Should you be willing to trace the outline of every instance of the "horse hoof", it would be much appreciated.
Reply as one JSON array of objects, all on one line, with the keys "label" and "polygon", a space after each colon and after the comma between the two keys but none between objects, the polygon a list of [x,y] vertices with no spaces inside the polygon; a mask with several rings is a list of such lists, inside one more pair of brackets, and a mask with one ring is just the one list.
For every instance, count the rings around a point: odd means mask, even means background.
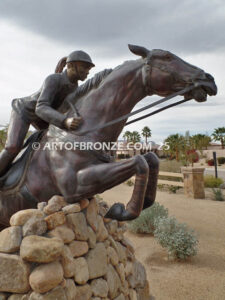
[{"label": "horse hoof", "polygon": [[136,219],[134,218],[138,217],[132,214],[126,210],[124,205],[121,203],[115,203],[109,210],[105,216],[103,217],[108,218],[114,219],[120,221],[126,221]]}]

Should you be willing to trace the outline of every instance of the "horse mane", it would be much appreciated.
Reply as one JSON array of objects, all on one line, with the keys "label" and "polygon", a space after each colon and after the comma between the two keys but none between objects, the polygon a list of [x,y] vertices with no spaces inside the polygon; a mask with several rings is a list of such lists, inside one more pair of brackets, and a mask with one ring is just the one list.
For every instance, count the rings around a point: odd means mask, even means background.
[{"label": "horse mane", "polygon": [[73,93],[69,94],[67,101],[69,101],[73,104],[80,98],[89,93],[90,91],[91,90],[98,87],[103,80],[104,79],[114,70],[112,69],[104,69],[104,70],[95,74],[92,78],[88,80],[83,84],[78,87]]},{"label": "horse mane", "polygon": [[77,104],[80,105],[78,103],[81,98],[86,95],[92,90],[98,88],[105,78],[114,71],[116,71],[125,66],[131,63],[138,63],[143,60],[142,57],[141,59],[133,60],[128,60],[119,65],[113,69],[105,69],[102,71],[95,74],[92,78],[88,80],[83,84],[79,86],[78,87],[75,91],[69,94],[65,99],[62,106],[60,108],[60,112],[65,113],[70,113],[70,107],[69,103],[73,105],[73,106]]}]

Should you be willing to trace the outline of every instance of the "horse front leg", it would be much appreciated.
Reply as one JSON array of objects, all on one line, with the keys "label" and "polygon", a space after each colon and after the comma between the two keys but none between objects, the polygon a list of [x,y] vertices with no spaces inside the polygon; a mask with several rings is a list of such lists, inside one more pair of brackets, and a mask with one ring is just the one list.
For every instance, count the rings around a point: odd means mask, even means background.
[{"label": "horse front leg", "polygon": [[154,203],[156,196],[157,185],[159,169],[159,160],[155,153],[151,152],[147,153],[148,154],[143,155],[147,162],[149,166],[149,175],[148,180],[144,201],[143,209],[145,209],[149,207]]},{"label": "horse front leg", "polygon": [[[92,166],[85,169],[81,170],[77,173],[77,184],[76,199],[82,196],[89,196],[104,192],[104,191],[113,187],[123,182],[128,179],[136,173],[136,177],[132,196],[125,209],[124,205],[120,203],[117,203],[112,206],[108,212],[105,217],[115,219],[121,221],[130,220],[138,217],[143,207],[144,200],[148,179],[148,175],[149,169],[148,165],[146,161],[141,155],[138,155],[133,158],[122,162],[117,162]],[[67,198],[70,202],[73,200]]]}]

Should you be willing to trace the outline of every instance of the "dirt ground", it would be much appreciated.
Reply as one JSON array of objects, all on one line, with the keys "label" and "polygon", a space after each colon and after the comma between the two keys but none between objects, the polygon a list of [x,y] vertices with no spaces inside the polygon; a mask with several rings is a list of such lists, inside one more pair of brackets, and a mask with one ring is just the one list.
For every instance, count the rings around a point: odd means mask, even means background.
[{"label": "dirt ground", "polygon": [[[158,191],[156,201],[168,208],[170,216],[175,216],[179,222],[186,223],[197,232],[199,241],[198,254],[190,260],[186,262],[180,262],[168,261],[166,252],[156,241],[154,237],[147,235],[138,235],[127,232],[126,235],[134,245],[136,258],[145,266],[150,286],[151,295],[157,300],[225,300],[225,202],[220,202],[207,199],[201,200],[188,198],[180,192],[176,195]],[[133,189],[125,184],[120,185],[100,195],[106,201],[111,204],[115,202],[123,202],[125,205],[129,200]]]}]

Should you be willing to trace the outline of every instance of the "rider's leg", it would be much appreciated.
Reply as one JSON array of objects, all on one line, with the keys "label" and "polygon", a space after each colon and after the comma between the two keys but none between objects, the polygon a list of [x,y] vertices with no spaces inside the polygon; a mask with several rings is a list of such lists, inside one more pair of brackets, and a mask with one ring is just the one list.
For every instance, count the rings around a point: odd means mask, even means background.
[{"label": "rider's leg", "polygon": [[12,110],[11,115],[9,126],[7,134],[7,138],[4,149],[1,151],[0,156],[0,176],[4,175],[4,174],[7,170],[10,164],[17,155],[21,149],[26,135],[28,131],[29,127],[29,123],[25,122],[14,110]]}]

